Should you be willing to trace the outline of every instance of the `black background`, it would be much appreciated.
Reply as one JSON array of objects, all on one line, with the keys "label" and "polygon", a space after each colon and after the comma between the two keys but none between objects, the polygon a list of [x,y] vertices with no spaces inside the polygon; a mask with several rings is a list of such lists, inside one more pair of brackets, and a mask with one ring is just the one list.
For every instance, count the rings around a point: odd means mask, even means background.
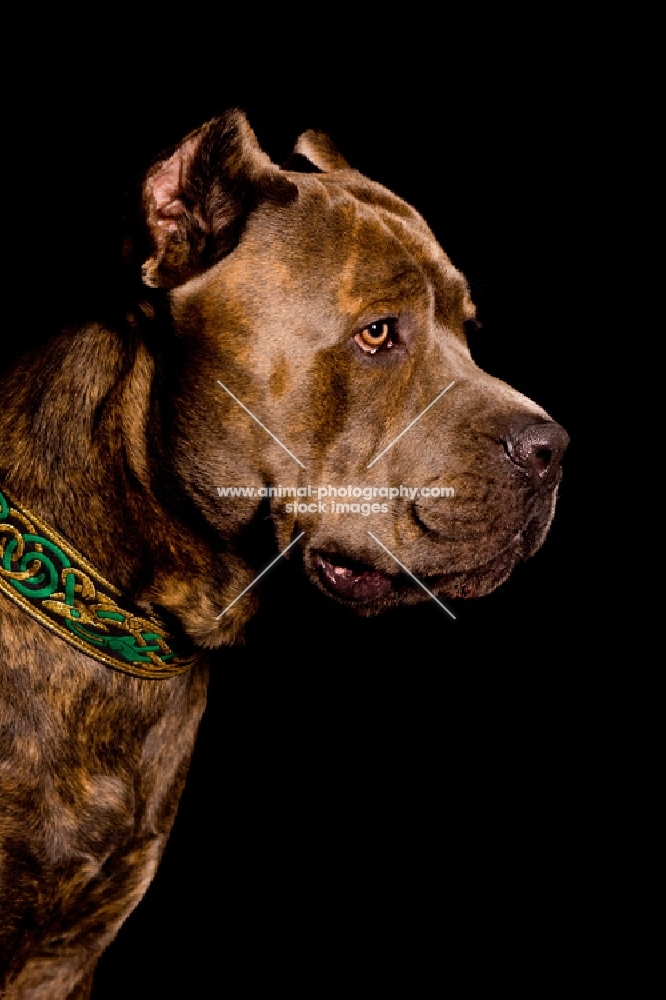
[{"label": "black background", "polygon": [[[351,164],[409,201],[424,215],[451,259],[469,278],[483,328],[471,340],[476,363],[540,403],[572,436],[555,520],[543,549],[494,594],[478,601],[453,603],[455,623],[432,603],[361,622],[307,589],[292,568],[281,565],[262,583],[263,609],[249,628],[244,647],[221,651],[214,661],[210,700],[172,838],[151,890],[100,963],[94,998],[216,995],[234,978],[243,997],[262,976],[319,994],[356,957],[363,957],[357,985],[373,983],[372,964],[391,969],[413,938],[412,956],[436,957],[444,927],[466,943],[504,919],[504,901],[517,898],[525,916],[566,890],[569,854],[584,851],[571,819],[586,800],[574,772],[571,747],[583,745],[591,685],[579,681],[573,656],[583,607],[578,595],[589,568],[577,542],[581,389],[574,357],[586,319],[576,303],[589,237],[584,206],[593,183],[586,159],[591,142],[585,97],[532,54],[528,63],[508,54],[487,66],[473,49],[453,67],[445,50],[355,57],[352,43],[341,60],[265,66],[255,60],[234,74],[206,63],[206,74],[183,69],[171,58],[140,83],[127,68],[137,54],[124,50],[108,66],[81,52],[77,64],[41,74],[38,99],[10,102],[5,125],[8,144],[7,229],[13,252],[6,265],[4,359],[62,325],[92,314],[119,241],[121,196],[155,154],[226,106],[243,107],[264,148],[278,163],[286,158],[300,130],[326,129]],[[314,960],[319,971],[311,982],[305,969]]]}]

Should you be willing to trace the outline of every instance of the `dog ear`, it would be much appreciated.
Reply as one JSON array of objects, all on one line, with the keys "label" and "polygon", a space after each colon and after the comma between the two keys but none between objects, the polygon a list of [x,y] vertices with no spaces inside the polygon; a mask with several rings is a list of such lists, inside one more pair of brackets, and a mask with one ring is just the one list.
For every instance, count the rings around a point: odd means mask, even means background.
[{"label": "dog ear", "polygon": [[327,134],[318,131],[308,130],[300,135],[288,160],[283,165],[283,169],[294,170],[300,172],[327,172],[342,169],[349,169],[349,165],[336,148]]},{"label": "dog ear", "polygon": [[261,149],[244,113],[234,110],[225,113],[186,137],[172,153],[160,159],[148,172],[142,188],[143,211],[152,251],[142,268],[143,283],[153,288],[172,288],[214,263],[233,249],[240,237],[244,223],[253,208],[265,197],[287,202],[297,196],[297,189]]}]

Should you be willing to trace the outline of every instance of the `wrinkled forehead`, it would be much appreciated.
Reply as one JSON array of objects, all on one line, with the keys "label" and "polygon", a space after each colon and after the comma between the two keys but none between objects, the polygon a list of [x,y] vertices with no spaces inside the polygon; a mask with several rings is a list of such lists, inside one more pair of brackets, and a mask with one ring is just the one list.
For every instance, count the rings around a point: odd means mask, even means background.
[{"label": "wrinkled forehead", "polygon": [[264,284],[270,284],[274,295],[299,293],[329,300],[332,308],[351,314],[369,307],[374,300],[390,300],[392,294],[401,299],[410,298],[432,301],[437,315],[448,316],[465,299],[467,287],[463,276],[455,269],[421,216],[407,203],[354,170],[340,170],[330,174],[289,174],[298,186],[298,197],[287,206],[264,201],[249,218],[240,247],[230,256],[226,277],[233,282],[239,294],[247,294],[250,267],[255,272],[250,283],[256,294]]}]

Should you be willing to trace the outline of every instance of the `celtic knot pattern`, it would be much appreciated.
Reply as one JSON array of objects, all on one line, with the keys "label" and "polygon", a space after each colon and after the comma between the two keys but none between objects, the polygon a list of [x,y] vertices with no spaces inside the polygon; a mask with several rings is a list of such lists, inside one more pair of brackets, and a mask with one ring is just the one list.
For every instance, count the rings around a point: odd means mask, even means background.
[{"label": "celtic knot pattern", "polygon": [[55,531],[8,496],[4,488],[0,493],[0,589],[34,618],[85,653],[118,670],[143,678],[168,678],[183,673],[192,666],[192,658],[184,658],[172,649],[170,636],[158,618],[141,612],[126,610],[120,592],[100,575],[89,562]]}]

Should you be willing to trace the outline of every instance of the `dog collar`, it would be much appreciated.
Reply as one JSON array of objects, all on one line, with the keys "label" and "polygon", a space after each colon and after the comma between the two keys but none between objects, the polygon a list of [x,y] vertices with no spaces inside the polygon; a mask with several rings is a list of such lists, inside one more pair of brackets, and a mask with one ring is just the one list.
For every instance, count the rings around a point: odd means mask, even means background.
[{"label": "dog collar", "polygon": [[159,617],[137,610],[128,610],[120,591],[101,576],[88,561],[61,536],[34,514],[19,505],[3,487],[0,491],[0,590],[42,624],[84,653],[117,670],[140,678],[170,678],[185,672],[194,664],[193,656],[183,657],[172,648],[172,639]]}]

